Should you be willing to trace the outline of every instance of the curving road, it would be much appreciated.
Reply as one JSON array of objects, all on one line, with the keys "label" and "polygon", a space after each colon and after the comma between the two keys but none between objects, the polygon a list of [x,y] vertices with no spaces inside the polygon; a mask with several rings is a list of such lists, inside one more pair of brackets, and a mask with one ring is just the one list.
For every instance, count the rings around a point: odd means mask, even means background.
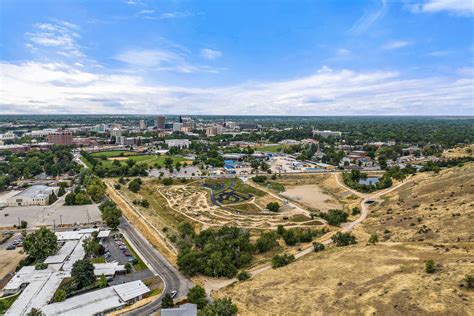
[{"label": "curving road", "polygon": [[156,312],[160,309],[161,304],[164,294],[175,290],[179,291],[176,297],[181,297],[187,295],[189,288],[192,287],[192,283],[185,278],[177,269],[168,262],[166,258],[162,255],[126,220],[123,218],[119,227],[136,252],[155,275],[160,276],[164,283],[164,288],[162,294],[158,296],[155,300],[143,306],[128,312],[124,313],[124,315],[150,315]]}]

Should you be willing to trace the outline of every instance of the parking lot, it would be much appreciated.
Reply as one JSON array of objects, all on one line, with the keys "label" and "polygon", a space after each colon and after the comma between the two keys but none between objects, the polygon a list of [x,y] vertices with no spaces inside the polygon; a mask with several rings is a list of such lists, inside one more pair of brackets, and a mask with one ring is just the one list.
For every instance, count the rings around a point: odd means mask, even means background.
[{"label": "parking lot", "polygon": [[[116,234],[115,236],[111,236],[105,241],[103,245],[106,251],[104,256],[107,262],[117,262],[124,265],[128,263],[132,264],[139,260],[129,248],[125,242],[121,234]],[[143,266],[135,265],[133,269],[132,268],[132,273],[116,275],[113,281],[108,283],[112,285],[137,280],[141,280],[148,277],[153,276],[153,274],[150,270]]]},{"label": "parking lot", "polygon": [[14,225],[18,225],[21,220],[27,221],[28,227],[32,227],[42,225],[61,225],[59,224],[91,223],[101,221],[100,211],[96,205],[91,204],[87,205],[69,206],[64,206],[64,196],[57,200],[54,204],[46,206],[27,206],[7,207],[1,210],[0,211],[0,227],[11,227]]}]

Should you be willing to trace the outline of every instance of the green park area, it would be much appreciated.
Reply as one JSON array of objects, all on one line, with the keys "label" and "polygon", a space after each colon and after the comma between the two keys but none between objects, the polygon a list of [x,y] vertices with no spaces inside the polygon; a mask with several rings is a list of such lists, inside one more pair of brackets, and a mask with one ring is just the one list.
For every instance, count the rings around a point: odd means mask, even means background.
[{"label": "green park area", "polygon": [[172,158],[173,167],[177,162],[190,164],[193,163],[184,157],[152,154],[140,154],[128,151],[109,151],[107,152],[93,153],[92,156],[100,161],[104,168],[111,168],[114,162],[117,161],[122,165],[127,165],[127,160],[131,160],[138,164],[145,165],[148,167],[154,167],[158,165],[165,168],[165,163],[167,158]]},{"label": "green park area", "polygon": [[269,146],[264,146],[257,148],[258,151],[265,152],[270,152],[275,153],[283,151],[287,146],[288,145],[267,145]]}]

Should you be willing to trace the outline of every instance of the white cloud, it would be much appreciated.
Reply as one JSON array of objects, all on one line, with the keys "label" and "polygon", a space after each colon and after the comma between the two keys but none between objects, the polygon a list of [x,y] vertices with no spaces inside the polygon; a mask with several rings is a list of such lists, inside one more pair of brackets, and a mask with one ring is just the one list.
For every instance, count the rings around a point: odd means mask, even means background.
[{"label": "white cloud", "polygon": [[213,60],[218,58],[222,56],[222,52],[217,50],[215,50],[208,48],[203,48],[205,49],[201,49],[200,53],[201,57],[202,57],[209,60]]},{"label": "white cloud", "polygon": [[38,23],[33,26],[35,30],[33,32],[29,32],[25,34],[28,40],[27,46],[34,52],[38,51],[38,47],[45,48],[50,48],[54,49],[54,52],[67,57],[84,57],[80,47],[77,43],[77,39],[81,36],[76,31],[80,29],[77,25],[64,21],[59,20],[52,23]]},{"label": "white cloud", "polygon": [[341,57],[349,56],[351,53],[351,51],[347,49],[343,48],[341,48],[337,50],[337,55]]},{"label": "white cloud", "polygon": [[428,53],[427,56],[434,57],[442,57],[447,56],[453,53],[451,52],[453,51],[445,50],[439,50],[437,51],[433,51]]},{"label": "white cloud", "polygon": [[195,73],[200,72],[217,73],[219,70],[205,65],[195,65],[190,63],[187,59],[187,57],[184,53],[167,50],[160,50],[156,49],[148,50],[141,50],[133,49],[122,52],[113,58],[127,64],[129,72],[134,70],[139,71],[143,70],[166,71],[184,73]]},{"label": "white cloud", "polygon": [[390,41],[386,43],[382,46],[382,50],[383,49],[389,50],[402,48],[408,46],[412,44],[412,42],[408,41],[400,40],[396,40],[394,41]]},{"label": "white cloud", "polygon": [[456,15],[467,16],[474,15],[474,0],[427,0],[422,3],[413,4],[408,6],[411,11],[415,13],[435,13],[445,11]]},{"label": "white cloud", "polygon": [[362,17],[357,20],[351,28],[349,32],[355,35],[359,35],[363,33],[369,29],[373,24],[384,16],[388,10],[387,0],[379,0],[379,6],[373,10],[366,10],[362,16]]},{"label": "white cloud", "polygon": [[310,76],[292,80],[268,82],[253,82],[221,87],[199,88],[149,84],[139,76],[135,76],[106,72],[102,73],[86,71],[82,68],[63,64],[30,63],[0,63],[0,70],[2,81],[0,88],[0,113],[149,113],[230,114],[295,115],[408,114],[432,115],[437,114],[473,114],[473,84],[472,69],[463,69],[449,77],[403,78],[399,73],[386,71],[358,72],[350,70],[336,70],[326,67]]}]

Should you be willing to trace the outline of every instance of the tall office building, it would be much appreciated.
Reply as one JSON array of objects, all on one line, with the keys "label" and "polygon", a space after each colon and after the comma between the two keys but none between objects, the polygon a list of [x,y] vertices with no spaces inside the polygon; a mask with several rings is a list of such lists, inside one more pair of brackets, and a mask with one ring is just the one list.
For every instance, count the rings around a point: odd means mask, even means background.
[{"label": "tall office building", "polygon": [[165,128],[165,116],[161,115],[158,115],[156,121],[156,125],[157,129],[164,130]]},{"label": "tall office building", "polygon": [[64,131],[60,131],[52,134],[49,134],[47,137],[48,142],[57,145],[65,145],[69,146],[73,145],[73,137],[71,132]]}]

